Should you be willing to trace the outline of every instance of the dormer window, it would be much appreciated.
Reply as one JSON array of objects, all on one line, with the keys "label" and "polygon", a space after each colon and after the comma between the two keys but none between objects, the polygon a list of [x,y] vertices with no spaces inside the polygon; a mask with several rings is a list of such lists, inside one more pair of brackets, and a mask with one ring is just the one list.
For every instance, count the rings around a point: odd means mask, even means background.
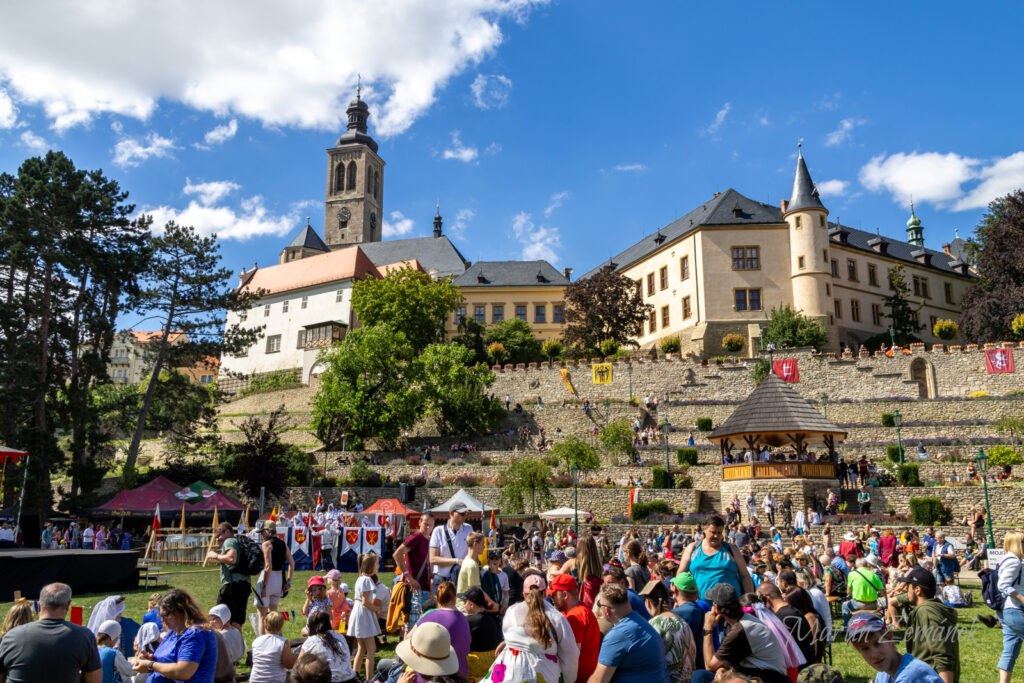
[{"label": "dormer window", "polygon": [[663,243],[666,239],[666,237],[659,231],[654,238],[654,241],[659,245]]}]

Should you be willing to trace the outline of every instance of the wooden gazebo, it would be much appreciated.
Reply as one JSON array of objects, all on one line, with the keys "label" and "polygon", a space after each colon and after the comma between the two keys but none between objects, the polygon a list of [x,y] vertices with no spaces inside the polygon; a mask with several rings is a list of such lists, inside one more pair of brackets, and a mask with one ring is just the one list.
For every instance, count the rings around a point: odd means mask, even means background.
[{"label": "wooden gazebo", "polygon": [[[738,447],[755,451],[765,446],[772,447],[791,446],[799,452],[811,445],[825,445],[834,463],[836,442],[845,439],[847,433],[827,420],[809,402],[775,374],[769,374],[727,420],[708,435],[710,442],[718,443],[724,457]],[[737,471],[735,477],[725,476],[725,478],[798,477],[834,478],[834,465],[823,463],[819,466],[808,463],[753,463],[744,463],[744,473]],[[759,474],[756,469],[766,470]]]}]

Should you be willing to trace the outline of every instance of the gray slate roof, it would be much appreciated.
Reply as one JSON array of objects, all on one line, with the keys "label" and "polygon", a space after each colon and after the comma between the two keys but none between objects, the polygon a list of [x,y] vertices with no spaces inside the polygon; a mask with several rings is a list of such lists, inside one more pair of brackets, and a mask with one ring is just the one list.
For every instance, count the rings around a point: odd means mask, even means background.
[{"label": "gray slate roof", "polygon": [[307,223],[289,245],[290,248],[301,247],[309,248],[327,252],[330,250],[313,228]]},{"label": "gray slate roof", "polygon": [[723,424],[709,434],[708,439],[716,441],[724,437],[772,432],[797,433],[806,434],[805,443],[821,443],[823,434],[833,434],[838,439],[845,438],[846,432],[827,420],[804,398],[773,372],[765,378]]},{"label": "gray slate roof", "polygon": [[483,261],[475,263],[453,282],[460,287],[510,287],[533,286],[562,286],[570,284],[568,279],[545,260],[535,261]]},{"label": "gray slate roof", "polygon": [[[846,245],[870,253],[877,253],[870,247],[869,242],[878,238],[876,234],[849,227],[829,220],[828,224],[830,235],[843,231],[849,232]],[[919,248],[906,242],[894,240],[886,237],[881,238],[888,243],[887,256],[900,260],[916,264],[920,267],[928,267],[917,262],[911,254],[917,252]],[[949,265],[954,261],[942,251],[925,248],[922,250],[931,256],[930,267],[946,273],[960,274]]]},{"label": "gray slate roof", "polygon": [[417,259],[426,271],[436,270],[439,277],[458,276],[465,272],[468,262],[446,236],[436,237],[424,237],[364,243],[358,245],[376,266]]},{"label": "gray slate roof", "polygon": [[787,212],[813,208],[818,209],[824,209],[817,190],[811,178],[802,154],[800,154],[798,160],[792,193]]}]

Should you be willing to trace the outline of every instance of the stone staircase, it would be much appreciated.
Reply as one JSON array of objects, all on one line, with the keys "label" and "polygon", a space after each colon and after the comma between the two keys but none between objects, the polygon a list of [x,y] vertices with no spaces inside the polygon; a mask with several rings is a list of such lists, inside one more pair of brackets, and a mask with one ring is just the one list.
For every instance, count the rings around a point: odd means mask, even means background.
[{"label": "stone staircase", "polygon": [[720,514],[723,508],[722,504],[721,495],[719,491],[715,489],[705,489],[700,491],[700,502],[698,512],[706,514]]}]

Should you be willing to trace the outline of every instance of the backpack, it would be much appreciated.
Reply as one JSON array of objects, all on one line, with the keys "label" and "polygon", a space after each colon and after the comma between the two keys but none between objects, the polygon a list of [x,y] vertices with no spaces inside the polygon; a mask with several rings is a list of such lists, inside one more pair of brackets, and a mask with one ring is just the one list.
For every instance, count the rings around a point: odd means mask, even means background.
[{"label": "backpack", "polygon": [[250,576],[256,575],[263,571],[265,566],[264,557],[261,546],[247,536],[243,535],[239,535],[235,537],[239,544],[238,553],[238,561],[232,566],[231,571],[237,573],[244,574]]},{"label": "backpack", "polygon": [[[992,609],[998,611],[1003,609],[1005,604],[1005,596],[998,590],[998,566],[996,570],[986,568],[978,573],[982,586],[982,596],[986,604]],[[1018,583],[1020,579],[1022,565],[1019,565],[1017,575],[1014,584]]]},{"label": "backpack", "polygon": [[830,564],[824,567],[825,571],[832,576],[833,580],[832,592],[829,594],[833,596],[844,597],[846,596],[847,588],[846,579],[841,571],[837,568]]}]

